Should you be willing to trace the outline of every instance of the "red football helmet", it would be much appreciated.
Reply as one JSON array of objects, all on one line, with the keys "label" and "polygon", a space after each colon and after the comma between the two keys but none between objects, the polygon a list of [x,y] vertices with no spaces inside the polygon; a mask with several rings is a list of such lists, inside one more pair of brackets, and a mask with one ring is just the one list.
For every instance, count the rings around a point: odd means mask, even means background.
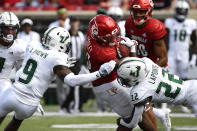
[{"label": "red football helmet", "polygon": [[91,35],[92,38],[96,40],[99,44],[105,45],[109,45],[111,46],[116,45],[116,44],[120,39],[120,29],[118,25],[111,17],[104,15],[96,15],[90,22],[89,24],[89,28]]},{"label": "red football helmet", "polygon": [[130,11],[131,17],[133,20],[136,26],[137,25],[142,25],[151,15],[153,8],[154,5],[152,0],[132,0],[131,6],[130,7]]}]

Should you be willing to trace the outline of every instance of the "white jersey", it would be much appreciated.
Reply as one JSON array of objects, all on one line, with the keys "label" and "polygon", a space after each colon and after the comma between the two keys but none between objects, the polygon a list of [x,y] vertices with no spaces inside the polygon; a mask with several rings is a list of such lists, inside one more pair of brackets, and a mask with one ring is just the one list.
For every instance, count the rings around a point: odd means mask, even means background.
[{"label": "white jersey", "polygon": [[18,100],[25,104],[36,106],[39,104],[40,98],[42,98],[44,93],[47,89],[48,87],[55,75],[54,76],[53,68],[58,65],[69,66],[67,62],[68,57],[67,54],[51,50],[47,50],[43,48],[43,46],[39,43],[38,43],[33,42],[28,45],[26,52],[25,58],[23,62],[22,67],[17,71],[14,84],[13,85],[14,91],[15,91],[17,95],[16,96]]},{"label": "white jersey", "polygon": [[8,48],[4,46],[1,46],[0,44],[0,79],[9,79],[12,69],[14,68],[18,60],[19,61],[20,61],[24,59],[25,51],[27,45],[24,41],[20,39],[16,39],[12,45]]},{"label": "white jersey", "polygon": [[17,36],[17,38],[22,39],[26,42],[29,43],[33,41],[37,41],[40,42],[40,36],[37,32],[33,31],[30,31],[29,34],[27,34],[23,31],[21,32],[19,32]]},{"label": "white jersey", "polygon": [[181,79],[178,76],[169,74],[163,69],[157,65],[151,60],[148,58],[143,58],[144,63],[145,62],[147,69],[148,73],[146,77],[145,81],[141,82],[137,85],[133,87],[130,93],[131,93],[132,100],[134,103],[135,104],[140,102],[151,96],[152,97],[152,101],[150,102],[157,103],[164,103],[183,104],[184,102],[188,86],[186,86],[185,82]]},{"label": "white jersey", "polygon": [[195,20],[193,19],[184,19],[186,20],[182,22],[178,22],[175,18],[167,18],[165,21],[165,25],[169,30],[169,51],[171,51],[175,53],[180,52],[187,52],[189,51],[189,47],[190,37],[192,33],[192,31],[197,29],[197,24]]}]

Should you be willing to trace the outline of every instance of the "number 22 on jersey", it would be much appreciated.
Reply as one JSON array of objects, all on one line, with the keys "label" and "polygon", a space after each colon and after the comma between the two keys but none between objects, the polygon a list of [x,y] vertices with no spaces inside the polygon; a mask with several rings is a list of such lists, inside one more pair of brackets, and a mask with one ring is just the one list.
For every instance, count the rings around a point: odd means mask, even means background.
[{"label": "number 22 on jersey", "polygon": [[[174,78],[175,75],[169,74],[164,70],[162,70],[162,74],[164,78],[167,73],[167,75],[168,81],[171,81],[169,82],[164,82],[162,81],[160,82],[158,87],[157,88],[156,93],[159,94],[161,90],[161,88],[165,88],[164,96],[165,94],[165,96],[170,98],[175,99],[179,93],[180,93],[181,89],[180,87],[176,87],[177,83],[178,85],[182,85],[183,82],[182,79],[179,78],[177,79]],[[175,92],[174,93],[170,91],[173,89],[171,88],[176,88]],[[168,83],[173,82],[170,84]],[[174,83],[176,84],[173,84]]]}]

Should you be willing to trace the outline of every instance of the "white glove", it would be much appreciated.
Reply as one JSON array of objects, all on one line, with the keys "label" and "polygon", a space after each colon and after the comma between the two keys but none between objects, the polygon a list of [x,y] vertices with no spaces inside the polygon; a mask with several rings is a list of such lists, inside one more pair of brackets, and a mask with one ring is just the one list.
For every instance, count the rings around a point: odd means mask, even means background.
[{"label": "white glove", "polygon": [[130,48],[130,52],[134,53],[133,52],[135,53],[136,51],[136,45],[137,47],[138,43],[136,40],[132,40],[127,37],[121,36],[121,39],[120,44],[126,45],[126,46]]},{"label": "white glove", "polygon": [[37,108],[37,110],[40,114],[41,113],[42,116],[46,115],[45,114],[44,110],[41,104],[39,104]]},{"label": "white glove", "polygon": [[116,62],[114,60],[110,60],[112,61],[102,64],[99,70],[99,72],[101,76],[102,77],[110,74],[114,69],[116,65]]},{"label": "white glove", "polygon": [[194,54],[193,54],[191,59],[189,63],[189,66],[193,68],[196,66],[196,60],[197,56]]},{"label": "white glove", "polygon": [[68,58],[67,61],[68,66],[71,67],[75,66],[76,60],[78,60],[74,57],[70,57],[72,58]]},{"label": "white glove", "polygon": [[126,45],[127,47],[131,47],[139,44],[138,43],[136,40],[131,40],[131,39],[127,37],[121,36],[121,39],[120,44]]}]

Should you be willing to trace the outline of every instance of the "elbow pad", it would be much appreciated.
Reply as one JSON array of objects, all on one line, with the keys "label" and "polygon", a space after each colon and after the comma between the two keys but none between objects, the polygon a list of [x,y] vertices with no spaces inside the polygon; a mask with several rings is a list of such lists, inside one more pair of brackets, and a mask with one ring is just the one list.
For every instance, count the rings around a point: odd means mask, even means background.
[{"label": "elbow pad", "polygon": [[136,53],[136,45],[134,45],[130,47],[130,53]]}]

